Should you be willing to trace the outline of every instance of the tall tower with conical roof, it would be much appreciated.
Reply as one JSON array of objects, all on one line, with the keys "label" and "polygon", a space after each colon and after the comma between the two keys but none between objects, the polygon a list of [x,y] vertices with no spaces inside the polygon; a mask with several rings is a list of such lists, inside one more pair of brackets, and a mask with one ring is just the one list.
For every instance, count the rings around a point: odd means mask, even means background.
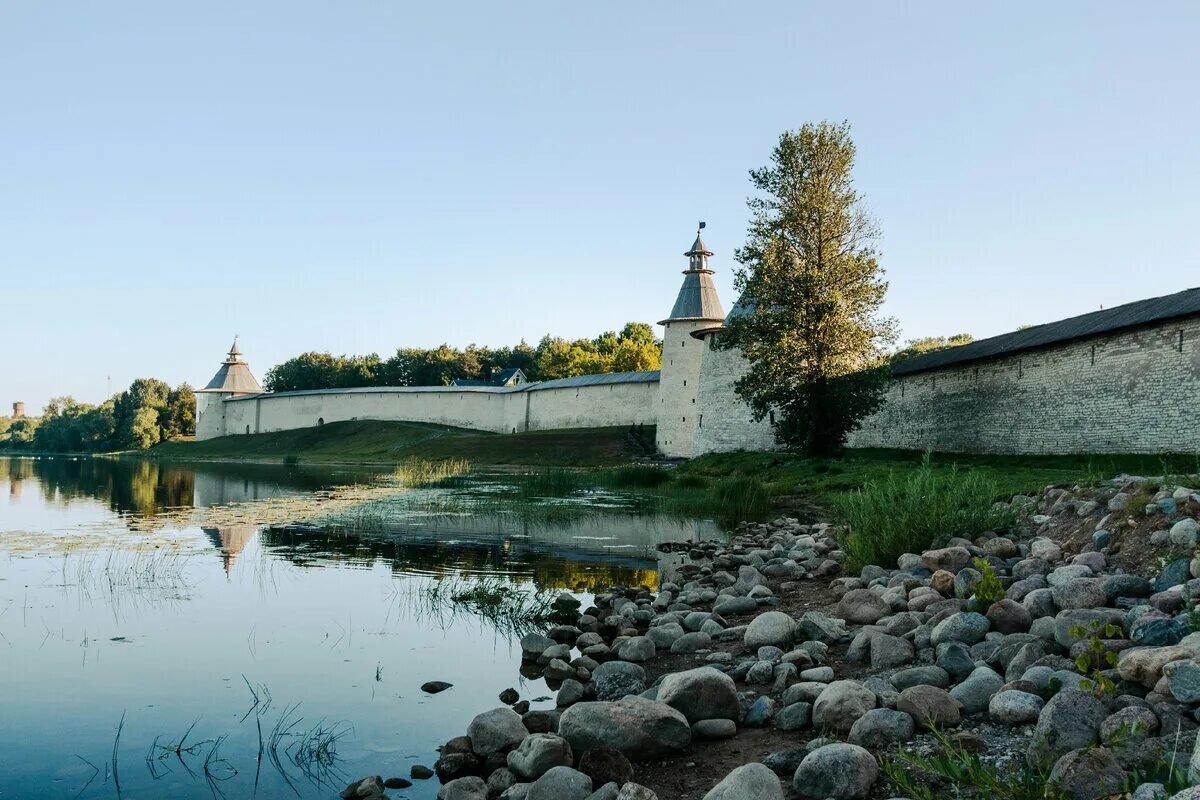
[{"label": "tall tower with conical roof", "polygon": [[204,440],[226,435],[224,400],[235,396],[261,393],[263,389],[251,372],[239,349],[235,339],[225,360],[217,372],[204,388],[196,391],[196,440]]},{"label": "tall tower with conical roof", "polygon": [[[704,343],[691,335],[695,331],[721,324],[724,315],[707,261],[714,254],[705,246],[699,229],[694,244],[685,254],[689,260],[688,269],[683,272],[684,280],[670,315],[659,323],[664,326],[661,375],[656,443],[659,451],[670,457],[691,457],[694,453],[694,437],[700,421],[696,405],[701,373],[701,359]],[[698,228],[705,228],[702,221]]]}]

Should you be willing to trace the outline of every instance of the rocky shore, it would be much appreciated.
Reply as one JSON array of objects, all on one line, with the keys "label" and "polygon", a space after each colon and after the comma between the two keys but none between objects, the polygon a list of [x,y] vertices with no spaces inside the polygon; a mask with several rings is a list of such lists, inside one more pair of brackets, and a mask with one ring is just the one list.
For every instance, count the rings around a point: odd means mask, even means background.
[{"label": "rocky shore", "polygon": [[[1002,787],[1037,781],[1049,797],[1200,800],[1200,752],[1193,757],[1200,703],[1200,620],[1191,598],[1200,596],[1200,560],[1192,558],[1200,531],[1200,494],[1171,482],[1122,476],[1097,488],[1049,488],[1040,495],[1011,498],[1012,527],[963,539],[947,530],[935,549],[901,555],[895,565],[871,565],[847,576],[836,528],[787,518],[738,528],[729,544],[677,544],[687,555],[676,577],[658,588],[614,587],[585,609],[577,608],[573,621],[521,639],[525,670],[542,674],[557,691],[556,711],[531,710],[516,692],[504,693],[504,705],[478,714],[463,735],[444,744],[435,767],[442,800],[707,800],[935,796],[956,782],[954,797],[1000,796],[999,792],[921,767],[940,752],[966,753]],[[370,777],[347,787],[344,798],[384,797],[384,780]],[[893,780],[898,770],[909,780],[909,796]]]}]

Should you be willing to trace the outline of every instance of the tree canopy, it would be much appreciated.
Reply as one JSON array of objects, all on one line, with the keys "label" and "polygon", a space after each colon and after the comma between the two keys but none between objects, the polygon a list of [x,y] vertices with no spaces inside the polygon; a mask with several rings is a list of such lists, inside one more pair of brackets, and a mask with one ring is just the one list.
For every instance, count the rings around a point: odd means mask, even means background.
[{"label": "tree canopy", "polygon": [[195,398],[192,388],[185,383],[173,389],[158,379],[137,379],[129,388],[98,405],[81,403],[68,396],[52,398],[45,407],[40,418],[19,418],[8,422],[7,431],[0,431],[0,447],[45,452],[93,452],[130,449],[144,449],[177,436],[193,434]]},{"label": "tree canopy", "polygon": [[659,369],[661,362],[661,345],[649,324],[630,322],[619,331],[608,331],[593,339],[568,340],[547,335],[534,347],[523,341],[515,345],[494,348],[472,344],[462,349],[443,344],[435,348],[399,348],[392,357],[382,360],[378,354],[355,356],[336,356],[326,352],[310,352],[299,355],[269,369],[264,377],[264,388],[272,392],[314,389],[378,386],[448,386],[454,379],[487,379],[498,369],[520,368],[532,382],[590,374]]},{"label": "tree canopy", "polygon": [[892,359],[897,360],[907,358],[924,353],[936,351],[971,343],[975,338],[969,333],[959,333],[947,337],[941,336],[933,336],[921,337],[908,340],[903,348],[893,354]]},{"label": "tree canopy", "polygon": [[750,367],[734,387],[760,420],[771,414],[779,442],[817,454],[839,449],[849,432],[883,401],[885,351],[895,338],[895,322],[878,314],[887,289],[875,246],[879,231],[853,185],[852,172],[856,153],[847,123],[820,122],[781,134],[768,166],[750,171],[751,183],[759,194],[748,201],[751,216],[745,245],[736,252],[735,286],[748,301],[747,313],[732,320],[720,339],[722,346],[740,348]]}]

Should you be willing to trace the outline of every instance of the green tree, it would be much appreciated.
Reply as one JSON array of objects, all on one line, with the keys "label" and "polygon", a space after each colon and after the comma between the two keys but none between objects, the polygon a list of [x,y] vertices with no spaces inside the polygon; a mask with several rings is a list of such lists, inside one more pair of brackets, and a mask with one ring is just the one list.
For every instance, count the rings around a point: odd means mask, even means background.
[{"label": "green tree", "polygon": [[133,414],[128,435],[125,441],[128,446],[137,449],[147,449],[162,440],[162,430],[159,425],[159,418],[158,411],[150,406],[142,406],[137,408]]},{"label": "green tree", "polygon": [[175,437],[195,434],[195,396],[192,387],[185,382],[169,392],[166,407],[161,416],[162,439],[167,440]]},{"label": "green tree", "polygon": [[722,346],[740,348],[750,366],[735,388],[759,420],[774,413],[775,433],[781,444],[821,455],[837,450],[861,419],[880,405],[887,376],[882,366],[886,348],[895,338],[895,323],[878,315],[886,290],[874,245],[878,237],[877,227],[865,210],[851,178],[856,153],[848,124],[819,123],[782,133],[767,167],[750,171],[753,186],[761,194],[748,200],[751,216],[746,244],[737,251],[736,289],[754,301],[746,314],[733,320],[721,338]]}]

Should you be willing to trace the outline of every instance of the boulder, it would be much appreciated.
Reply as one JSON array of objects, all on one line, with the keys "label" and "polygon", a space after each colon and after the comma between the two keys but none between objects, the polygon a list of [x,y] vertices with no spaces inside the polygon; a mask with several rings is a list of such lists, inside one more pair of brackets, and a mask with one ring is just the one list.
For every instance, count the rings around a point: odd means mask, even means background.
[{"label": "boulder", "polygon": [[621,643],[616,652],[617,657],[623,661],[634,662],[642,662],[648,660],[654,656],[656,648],[654,641],[647,636],[634,636]]},{"label": "boulder", "polygon": [[907,713],[885,708],[878,708],[871,710],[854,722],[849,734],[850,743],[873,750],[890,750],[900,743],[909,741],[915,736],[915,724],[913,718]]},{"label": "boulder", "polygon": [[926,551],[922,556],[923,565],[932,572],[943,570],[955,573],[971,564],[972,558],[970,552],[964,547],[949,547],[940,549]]},{"label": "boulder", "polygon": [[603,746],[592,748],[584,753],[580,760],[579,770],[591,778],[594,786],[602,786],[613,782],[618,787],[632,780],[633,774],[632,764],[624,754],[614,748]]},{"label": "boulder", "polygon": [[952,615],[941,622],[932,630],[930,641],[934,647],[946,642],[957,641],[970,645],[982,641],[990,628],[990,623],[987,617],[976,612],[961,612]]},{"label": "boulder", "polygon": [[467,734],[471,741],[472,749],[475,754],[483,757],[499,752],[504,752],[518,745],[528,734],[520,715],[510,708],[505,707],[491,710],[478,715],[469,724]]},{"label": "boulder", "polygon": [[1060,757],[1055,763],[1049,777],[1071,800],[1097,800],[1118,795],[1122,789],[1127,776],[1114,752],[1102,747],[1073,750]]},{"label": "boulder", "polygon": [[1013,690],[1006,690],[998,693],[991,698],[988,708],[990,719],[1000,723],[1014,725],[1019,725],[1036,723],[1044,704],[1043,699],[1038,695],[1026,692]]},{"label": "boulder", "polygon": [[682,751],[691,742],[691,729],[685,716],[667,704],[630,695],[615,702],[589,702],[577,703],[564,711],[559,721],[559,733],[571,746],[575,752],[585,752],[593,747],[605,746],[614,748],[628,757],[644,760],[654,760]]},{"label": "boulder", "polygon": [[657,794],[648,788],[639,784],[630,782],[622,785],[614,800],[659,800]]},{"label": "boulder", "polygon": [[474,775],[452,780],[442,786],[437,794],[437,800],[488,800],[488,788],[486,782],[481,778]]},{"label": "boulder", "polygon": [[1051,588],[1054,601],[1059,609],[1082,609],[1101,608],[1107,606],[1108,598],[1102,582],[1095,578],[1078,578]]},{"label": "boulder", "polygon": [[848,733],[855,721],[877,705],[876,694],[857,681],[843,680],[830,683],[816,699],[813,709],[813,724],[818,730],[825,729],[842,734]]},{"label": "boulder", "polygon": [[639,694],[646,690],[646,678],[644,669],[639,665],[618,661],[609,661],[600,665],[592,675],[592,683],[599,700],[618,700],[624,696]]},{"label": "boulder", "polygon": [[1010,598],[1003,598],[993,603],[988,609],[986,616],[990,623],[992,630],[1005,634],[1026,632],[1032,623],[1032,617],[1030,613],[1022,604]]},{"label": "boulder", "polygon": [[879,774],[879,767],[873,755],[863,748],[853,744],[835,743],[817,748],[807,755],[796,770],[793,780],[793,787],[802,797],[841,800],[862,800],[867,797]]},{"label": "boulder", "polygon": [[950,696],[961,704],[963,714],[970,715],[986,711],[993,696],[999,692],[1004,684],[1004,680],[988,666],[975,668],[966,679],[950,690]]},{"label": "boulder", "polygon": [[889,605],[880,595],[869,589],[856,589],[846,593],[837,604],[837,616],[852,624],[872,625],[882,618],[888,616],[892,613]]},{"label": "boulder", "polygon": [[682,672],[669,674],[659,683],[657,699],[681,712],[691,724],[708,719],[727,719],[736,721],[740,715],[740,710],[736,685],[728,675],[712,667],[702,667]]},{"label": "boulder", "polygon": [[1121,678],[1152,689],[1162,676],[1165,665],[1174,661],[1190,660],[1196,656],[1197,652],[1192,646],[1180,644],[1166,647],[1138,647],[1125,650],[1120,653],[1117,668]]},{"label": "boulder", "polygon": [[780,647],[790,647],[795,637],[796,622],[784,612],[774,611],[769,611],[758,616],[747,626],[743,642],[749,647],[755,648],[767,645],[772,645]]},{"label": "boulder", "polygon": [[534,781],[554,766],[569,766],[573,764],[574,755],[569,744],[559,736],[547,733],[528,735],[507,757],[508,769],[522,781]]},{"label": "boulder", "polygon": [[789,705],[778,711],[775,718],[776,729],[781,731],[800,730],[808,727],[811,722],[812,704],[800,702]]},{"label": "boulder", "polygon": [[566,766],[556,766],[547,771],[530,786],[525,800],[587,800],[593,789],[592,779],[583,773]]},{"label": "boulder", "polygon": [[733,770],[704,796],[703,800],[747,800],[752,797],[756,800],[784,800],[783,788],[778,776],[762,763],[748,763]]},{"label": "boulder", "polygon": [[911,716],[915,722],[926,727],[943,729],[958,726],[961,721],[961,705],[949,693],[942,689],[931,686],[914,686],[900,693],[896,706],[897,710]]},{"label": "boulder", "polygon": [[1090,694],[1075,689],[1063,688],[1044,707],[1039,717],[1027,754],[1027,760],[1032,767],[1044,769],[1050,767],[1062,756],[1071,751],[1088,747],[1098,740],[1100,727],[1108,714],[1102,701]]}]

